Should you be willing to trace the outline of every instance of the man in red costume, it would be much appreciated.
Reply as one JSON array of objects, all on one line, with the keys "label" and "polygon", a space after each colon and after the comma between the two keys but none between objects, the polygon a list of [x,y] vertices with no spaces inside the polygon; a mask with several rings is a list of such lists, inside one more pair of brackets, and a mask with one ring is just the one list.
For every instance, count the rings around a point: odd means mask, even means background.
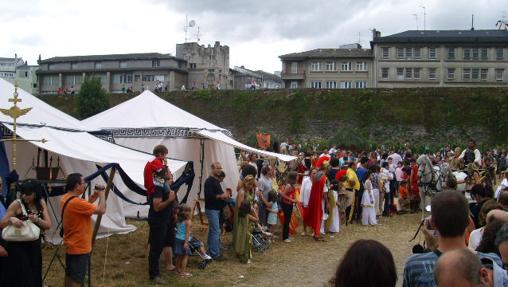
[{"label": "man in red costume", "polygon": [[321,228],[323,217],[324,210],[327,210],[327,197],[323,194],[328,191],[326,185],[327,179],[324,171],[320,170],[312,180],[312,185],[311,192],[309,200],[308,208],[304,220],[304,224],[312,228],[314,232],[313,236],[315,240],[324,240],[321,236]]}]

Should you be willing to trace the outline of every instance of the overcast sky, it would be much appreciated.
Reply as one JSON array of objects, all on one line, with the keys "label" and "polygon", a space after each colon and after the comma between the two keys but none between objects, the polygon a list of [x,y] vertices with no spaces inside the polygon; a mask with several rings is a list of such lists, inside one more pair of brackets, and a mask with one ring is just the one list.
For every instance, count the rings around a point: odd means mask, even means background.
[{"label": "overcast sky", "polygon": [[[201,28],[200,44],[213,44],[216,40],[230,47],[230,67],[243,65],[251,69],[261,69],[271,72],[282,69],[278,55],[318,48],[332,48],[344,44],[359,42],[365,47],[369,47],[372,27],[387,35],[407,30],[423,29],[423,10],[420,6],[426,6],[426,29],[469,29],[471,25],[471,14],[475,14],[475,29],[495,29],[495,23],[504,17],[508,18],[506,0],[377,0],[195,0],[0,0],[0,57],[12,57],[16,54],[34,65],[40,53],[43,59],[58,56],[153,52],[175,54],[175,44],[184,42],[184,28],[186,15],[197,24],[188,34],[190,40],[195,41],[196,27]],[[418,22],[413,14],[418,16]]]}]

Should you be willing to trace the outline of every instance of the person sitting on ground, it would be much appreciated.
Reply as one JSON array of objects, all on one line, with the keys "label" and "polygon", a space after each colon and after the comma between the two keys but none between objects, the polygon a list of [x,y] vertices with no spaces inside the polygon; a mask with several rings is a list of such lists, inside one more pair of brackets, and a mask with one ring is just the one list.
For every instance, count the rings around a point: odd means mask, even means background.
[{"label": "person sitting on ground", "polygon": [[394,259],[389,249],[379,242],[374,240],[358,240],[352,244],[343,257],[336,271],[334,286],[339,287],[370,286],[368,287],[391,287],[396,285],[397,279],[397,274]]},{"label": "person sitting on ground", "polygon": [[[428,245],[435,245],[435,250],[430,252],[412,255],[407,260],[404,268],[403,287],[416,286],[436,286],[434,279],[433,269],[436,262],[440,255],[448,251],[457,249],[466,248],[466,231],[470,222],[469,211],[466,198],[460,193],[452,191],[444,191],[436,194],[431,201],[431,215],[429,223],[431,228],[436,230],[439,235],[436,238],[432,236],[432,230],[427,230],[427,224],[424,224],[423,231]],[[478,252],[479,258],[486,258],[492,260],[501,266],[501,262],[498,256],[493,254],[486,254]]]},{"label": "person sitting on ground", "polygon": [[434,270],[435,282],[440,286],[455,287],[468,287],[489,286],[493,286],[493,279],[486,267],[483,267],[479,258],[472,252],[465,248],[458,249],[447,252],[440,257],[437,262]]}]

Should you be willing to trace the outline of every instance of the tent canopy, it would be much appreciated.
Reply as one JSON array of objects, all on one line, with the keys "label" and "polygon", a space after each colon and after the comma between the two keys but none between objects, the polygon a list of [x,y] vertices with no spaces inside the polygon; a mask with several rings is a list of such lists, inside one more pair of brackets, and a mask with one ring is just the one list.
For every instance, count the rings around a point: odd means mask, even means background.
[{"label": "tent canopy", "polygon": [[176,137],[180,135],[198,135],[205,138],[222,142],[240,149],[273,158],[277,158],[283,161],[290,161],[296,159],[296,157],[265,151],[250,147],[237,141],[231,137],[229,131],[208,122],[190,113],[185,111],[166,101],[149,91],[145,91],[139,95],[110,109],[82,121],[82,124],[91,129],[97,130],[100,129],[120,131],[120,133],[126,135],[140,133],[135,129],[140,129],[144,130],[148,129],[155,130],[162,128],[174,128],[170,133]]},{"label": "tent canopy", "polygon": [[[48,142],[31,142],[36,146],[58,154],[79,160],[93,162],[98,164],[117,163],[123,168],[130,178],[139,184],[143,185],[143,171],[145,163],[154,157],[152,155],[131,150],[102,140],[86,132],[87,128],[78,120],[52,107],[23,90],[18,89],[19,98],[23,101],[17,105],[21,108],[33,108],[27,114],[18,118],[17,135],[28,140],[39,140],[44,139]],[[14,85],[0,78],[0,103],[7,109],[11,103],[7,101],[14,94]],[[186,165],[185,161],[169,160],[168,164],[172,171],[179,171]],[[12,118],[0,112],[0,121],[12,131]]]}]

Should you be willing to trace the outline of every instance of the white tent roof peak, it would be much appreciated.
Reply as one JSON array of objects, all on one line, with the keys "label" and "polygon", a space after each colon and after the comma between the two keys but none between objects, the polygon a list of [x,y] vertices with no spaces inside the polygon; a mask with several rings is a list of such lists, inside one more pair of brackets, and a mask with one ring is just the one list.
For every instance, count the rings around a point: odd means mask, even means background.
[{"label": "white tent roof peak", "polygon": [[139,95],[129,100],[115,106],[107,110],[82,121],[83,124],[91,128],[104,129],[135,128],[148,128],[173,127],[194,129],[219,130],[223,131],[225,130],[204,120],[170,103],[147,90],[143,92]]}]

